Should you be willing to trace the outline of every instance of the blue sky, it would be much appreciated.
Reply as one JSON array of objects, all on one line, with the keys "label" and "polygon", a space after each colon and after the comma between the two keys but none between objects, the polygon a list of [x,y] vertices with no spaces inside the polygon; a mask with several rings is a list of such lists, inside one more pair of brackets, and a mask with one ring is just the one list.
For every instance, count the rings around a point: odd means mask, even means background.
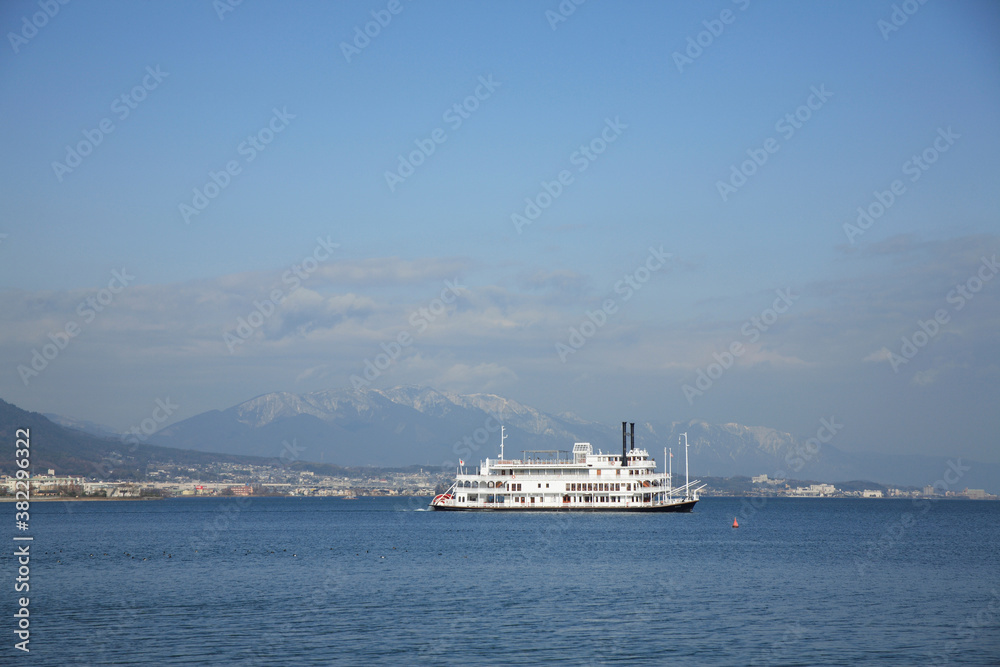
[{"label": "blue sky", "polygon": [[[498,393],[546,410],[606,421],[699,419],[769,426],[808,436],[831,414],[846,425],[836,444],[848,449],[959,455],[997,462],[998,426],[997,281],[988,281],[960,309],[950,290],[967,283],[999,249],[1000,8],[992,2],[903,3],[912,13],[891,32],[895,3],[585,3],[552,27],[559,3],[409,2],[391,3],[245,2],[222,14],[208,2],[68,3],[49,19],[36,1],[0,5],[5,44],[0,51],[0,115],[5,121],[0,189],[0,396],[23,407],[129,427],[147,417],[160,397],[180,404],[176,419],[237,403],[260,393],[348,387],[401,333],[413,338],[370,385],[423,384],[450,391]],[[511,220],[566,170],[572,180],[532,223],[517,229]],[[843,228],[898,180],[901,192],[870,227],[851,237]],[[35,376],[18,370],[70,323],[81,328]],[[556,349],[610,298],[614,312],[563,360]],[[236,172],[204,209],[186,220],[181,210],[232,161]],[[114,127],[71,172],[52,166],[103,123]],[[646,265],[652,246],[672,256],[627,298],[614,286]],[[237,343],[227,337],[277,288],[286,297]],[[903,343],[941,309],[948,320],[902,365]],[[421,141],[435,150],[390,190],[386,177]],[[287,273],[317,252],[319,238],[340,245],[295,285]],[[392,17],[350,60],[342,49],[374,16]],[[124,267],[133,278],[99,311],[86,304]],[[718,186],[754,154],[768,157],[725,199]],[[796,297],[765,331],[753,325],[787,288]],[[684,393],[713,362],[723,371],[702,394]],[[746,347],[728,369],[715,359],[736,342]],[[273,139],[249,161],[248,136]],[[422,329],[419,308],[444,308]],[[935,160],[923,170],[907,162],[927,151]],[[601,154],[581,159],[580,148],[594,143]],[[459,126],[449,108],[469,105]]]}]

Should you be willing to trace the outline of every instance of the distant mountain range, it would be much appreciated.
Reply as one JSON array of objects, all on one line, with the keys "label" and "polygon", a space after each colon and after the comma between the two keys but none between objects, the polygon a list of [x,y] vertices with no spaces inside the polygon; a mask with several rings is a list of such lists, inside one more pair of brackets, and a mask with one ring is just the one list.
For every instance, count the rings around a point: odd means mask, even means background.
[{"label": "distant mountain range", "polygon": [[[177,463],[202,464],[221,462],[244,463],[260,463],[260,460],[232,455],[209,454],[201,451],[185,451],[141,443],[133,445],[124,443],[120,436],[107,437],[110,428],[88,422],[71,422],[77,425],[98,430],[99,436],[78,428],[65,426],[42,414],[26,411],[0,399],[0,441],[11,444],[10,456],[0,457],[0,472],[11,475],[17,470],[12,453],[17,429],[28,429],[30,433],[30,463],[33,474],[43,474],[50,468],[60,475],[70,474],[108,479],[143,480],[149,461],[173,461]],[[59,417],[59,422],[72,423]]]},{"label": "distant mountain range", "polygon": [[[522,450],[570,450],[574,442],[590,442],[595,448],[609,452],[621,451],[620,425],[588,421],[568,413],[554,415],[493,394],[459,395],[424,387],[406,386],[389,389],[331,390],[305,394],[275,393],[262,395],[224,410],[206,412],[163,428],[139,448],[140,458],[192,457],[221,460],[248,457],[287,461],[290,451],[299,461],[350,466],[396,467],[418,465],[450,469],[462,458],[468,466],[499,455],[501,423],[506,429],[505,453],[517,457]],[[1000,491],[1000,465],[961,460],[962,476],[956,482],[947,457],[854,453],[766,427],[735,424],[710,424],[700,421],[672,422],[636,422],[636,446],[648,449],[661,465],[664,446],[674,449],[674,473],[683,472],[684,453],[678,443],[680,433],[689,434],[691,475],[721,477],[765,475],[828,482],[868,480],[885,484],[923,487],[942,479],[953,481],[949,489],[982,488],[995,493]],[[109,438],[111,429],[91,422],[26,412],[0,401],[0,435],[12,436],[11,410],[45,421],[57,446],[55,466],[124,448],[120,439]]]},{"label": "distant mountain range", "polygon": [[[397,466],[414,464],[449,467],[464,459],[468,466],[499,455],[501,423],[507,428],[506,455],[520,455],[521,450],[571,450],[573,442],[590,442],[597,450],[621,451],[620,426],[587,421],[569,413],[554,415],[493,394],[459,395],[425,387],[405,386],[388,389],[331,390],[304,394],[268,393],[222,411],[209,411],[167,427],[149,439],[152,444],[208,452],[275,457],[293,440],[302,460],[353,466]],[[735,424],[710,424],[700,421],[672,422],[636,422],[636,446],[646,448],[661,462],[664,447],[674,448],[674,471],[683,470],[683,452],[678,445],[678,435],[688,433],[692,474],[723,477],[783,473],[789,478],[833,482],[865,479],[890,484],[922,487],[943,478],[950,465],[945,457],[874,454],[842,451],[831,444],[822,444],[766,427]],[[962,477],[949,488],[960,490],[969,487],[1000,491],[1000,465],[962,460]]]}]

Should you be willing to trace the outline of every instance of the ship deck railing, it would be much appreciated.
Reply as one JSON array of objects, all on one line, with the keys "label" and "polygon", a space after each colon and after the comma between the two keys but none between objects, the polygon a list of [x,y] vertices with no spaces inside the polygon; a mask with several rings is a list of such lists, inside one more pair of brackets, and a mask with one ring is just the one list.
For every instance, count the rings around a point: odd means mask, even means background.
[{"label": "ship deck railing", "polygon": [[[542,467],[555,465],[562,466],[574,466],[593,467],[595,464],[589,464],[584,461],[576,461],[571,459],[529,460],[507,459],[490,459],[489,464],[491,468],[496,468],[513,465],[519,466],[524,465],[529,465]],[[621,466],[619,462],[614,461],[610,461],[600,466],[603,468],[618,468],[625,469],[629,468],[642,469],[651,469],[646,466],[647,461],[641,461],[635,462],[628,466]]]}]

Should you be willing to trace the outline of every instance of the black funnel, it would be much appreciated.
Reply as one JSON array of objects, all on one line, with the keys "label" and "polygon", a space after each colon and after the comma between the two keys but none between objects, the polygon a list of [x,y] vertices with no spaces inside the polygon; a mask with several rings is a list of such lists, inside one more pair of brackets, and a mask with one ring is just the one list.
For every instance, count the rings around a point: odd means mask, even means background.
[{"label": "black funnel", "polygon": [[627,465],[627,456],[626,433],[626,427],[627,423],[623,421],[622,424],[623,447],[622,454],[622,461],[621,466],[626,467]]}]

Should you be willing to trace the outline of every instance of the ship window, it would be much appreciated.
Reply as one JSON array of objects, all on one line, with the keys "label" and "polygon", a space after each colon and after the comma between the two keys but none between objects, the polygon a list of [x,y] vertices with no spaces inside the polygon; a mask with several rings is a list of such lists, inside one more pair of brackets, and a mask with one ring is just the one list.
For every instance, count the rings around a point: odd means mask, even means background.
[{"label": "ship window", "polygon": [[472,488],[479,488],[479,482],[477,481],[473,481],[472,486]]},{"label": "ship window", "polygon": [[545,488],[549,488],[549,483],[546,483],[545,486]]}]

